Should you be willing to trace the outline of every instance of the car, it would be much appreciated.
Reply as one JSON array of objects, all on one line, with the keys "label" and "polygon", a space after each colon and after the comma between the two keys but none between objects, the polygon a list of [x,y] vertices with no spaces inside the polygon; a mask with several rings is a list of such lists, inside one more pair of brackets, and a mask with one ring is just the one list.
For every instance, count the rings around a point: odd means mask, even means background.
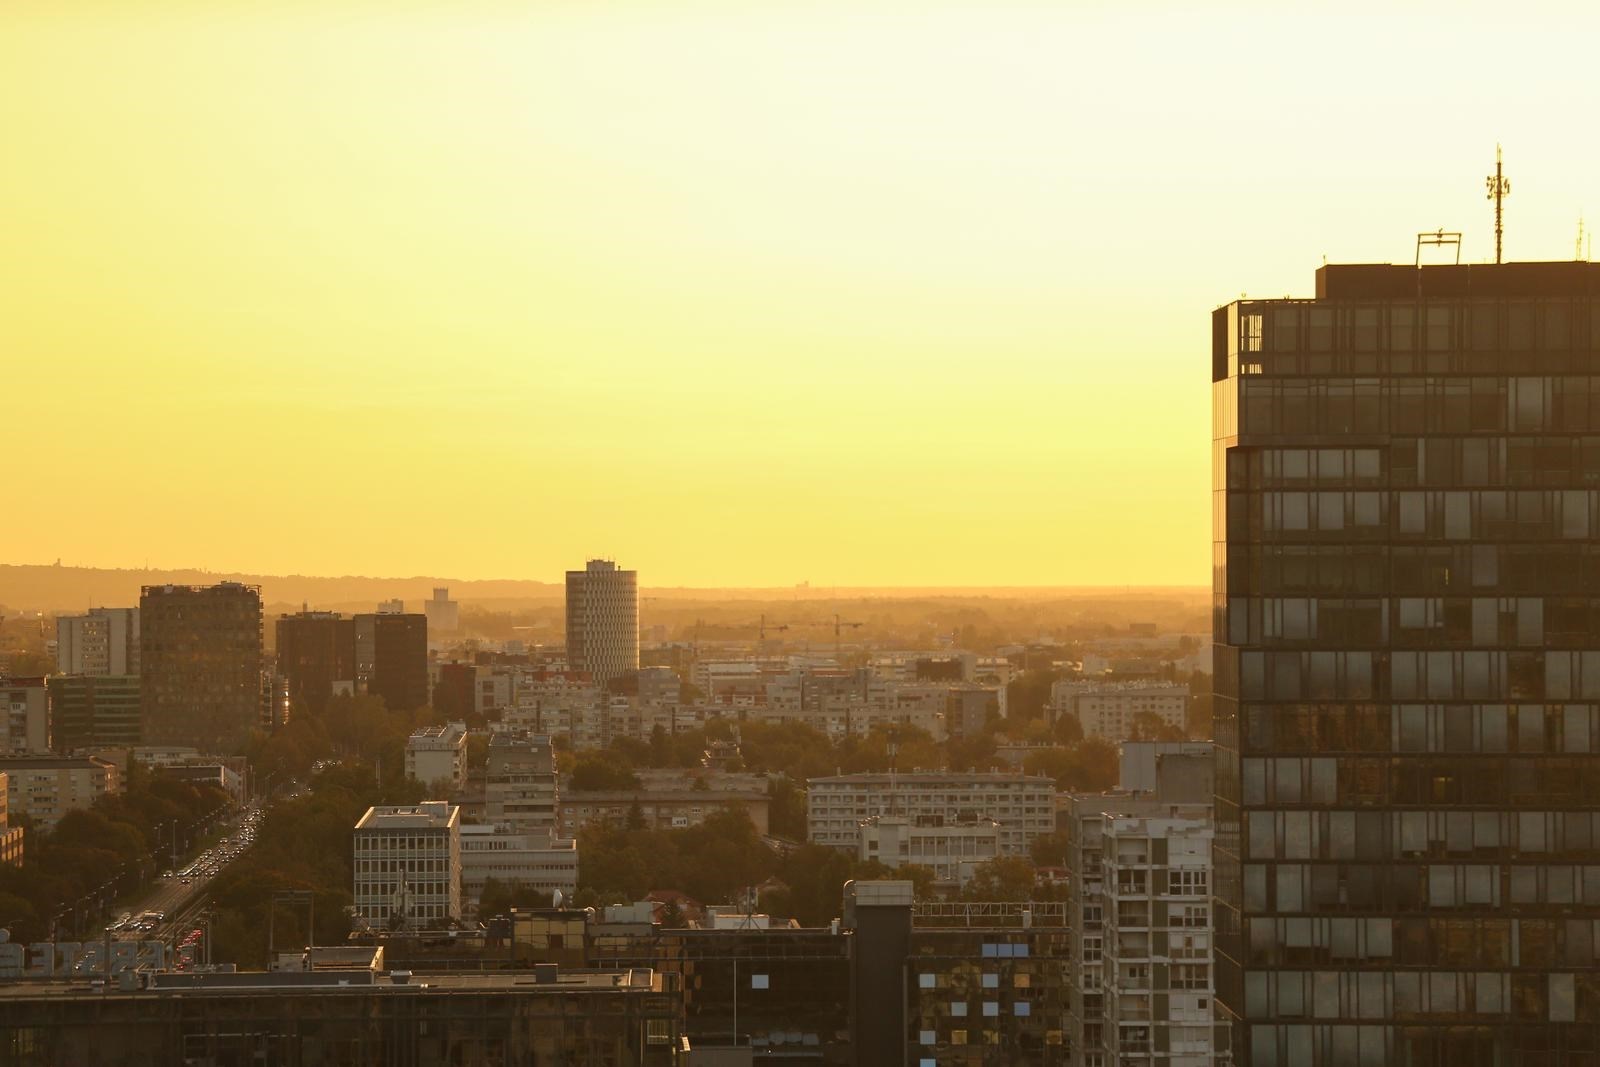
[{"label": "car", "polygon": [[192,880],[190,877],[186,876],[180,879],[180,884],[185,885],[191,884]]}]

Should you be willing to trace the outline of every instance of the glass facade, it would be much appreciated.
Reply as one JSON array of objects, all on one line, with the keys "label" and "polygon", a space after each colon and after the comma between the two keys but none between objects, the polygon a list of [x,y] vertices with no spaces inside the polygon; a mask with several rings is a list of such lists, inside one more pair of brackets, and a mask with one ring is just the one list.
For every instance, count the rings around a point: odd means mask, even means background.
[{"label": "glass facade", "polygon": [[1216,657],[1218,998],[1236,1062],[1256,1067],[1600,1064],[1600,443],[1600,270],[1576,263],[1461,267],[1323,267],[1316,300],[1240,301],[1213,313],[1213,556]]}]

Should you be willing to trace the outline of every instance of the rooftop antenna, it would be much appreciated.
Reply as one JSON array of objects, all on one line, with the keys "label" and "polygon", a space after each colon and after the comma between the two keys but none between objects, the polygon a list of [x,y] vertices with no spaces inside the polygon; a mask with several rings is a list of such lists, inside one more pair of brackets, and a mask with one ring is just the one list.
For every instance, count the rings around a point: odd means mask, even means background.
[{"label": "rooftop antenna", "polygon": [[1502,261],[1503,217],[1503,200],[1511,191],[1510,182],[1503,175],[1501,146],[1497,143],[1496,156],[1496,169],[1495,174],[1486,178],[1487,198],[1495,202],[1495,262],[1498,266]]},{"label": "rooftop antenna", "polygon": [[1585,249],[1585,219],[1580,209],[1580,216],[1578,221],[1577,236],[1575,250],[1575,259],[1581,261],[1586,260]]}]

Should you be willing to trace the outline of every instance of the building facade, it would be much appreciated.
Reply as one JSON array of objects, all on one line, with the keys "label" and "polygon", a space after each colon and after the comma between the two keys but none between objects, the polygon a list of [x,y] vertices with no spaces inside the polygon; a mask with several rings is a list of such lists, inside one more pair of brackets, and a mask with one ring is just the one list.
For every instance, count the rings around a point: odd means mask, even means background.
[{"label": "building facade", "polygon": [[552,894],[559,892],[569,901],[576,890],[578,873],[578,849],[575,839],[554,837],[542,832],[520,832],[493,825],[462,825],[460,830],[463,913],[468,920],[478,916],[478,905],[486,884],[491,879],[502,885],[521,886]]},{"label": "building facade", "polygon": [[409,777],[425,784],[441,782],[451,791],[462,789],[467,777],[467,731],[464,723],[454,722],[440,726],[419,728],[409,737],[406,750],[406,772]]},{"label": "building facade", "polygon": [[620,570],[613,561],[589,560],[584,571],[569,571],[566,575],[566,634],[568,662],[572,669],[590,674],[596,685],[601,686],[625,673],[639,669],[639,610],[637,572]]},{"label": "building facade", "polygon": [[39,830],[46,832],[53,830],[63,817],[72,811],[88,808],[102,797],[118,791],[120,783],[117,767],[108,761],[93,757],[10,756],[0,758],[0,772],[6,776],[8,816],[27,815]]},{"label": "building facade", "polygon": [[6,716],[0,726],[0,753],[9,754],[50,753],[52,740],[49,694],[47,680],[42,677],[27,678],[0,678],[0,711]]},{"label": "building facade", "polygon": [[808,836],[811,843],[857,851],[863,821],[876,816],[903,816],[913,819],[935,819],[952,825],[977,819],[992,819],[1001,827],[1000,846],[1004,856],[1027,856],[1032,840],[1055,829],[1055,785],[1049,777],[1002,773],[917,772],[913,773],[861,773],[809,779],[807,791]]},{"label": "building facade", "polygon": [[517,831],[559,835],[561,828],[558,779],[553,746],[548,736],[510,731],[497,731],[491,735],[487,756],[485,791],[485,816],[488,823]]},{"label": "building facade", "polygon": [[414,710],[428,705],[430,694],[426,615],[381,611],[375,614],[356,615],[353,620],[355,641],[357,676],[366,693],[383,698],[387,707],[393,710]]},{"label": "building facade", "polygon": [[0,865],[18,867],[23,864],[25,831],[22,827],[14,827],[10,826],[9,805],[9,778],[4,772],[0,772]]},{"label": "building facade", "polygon": [[280,616],[276,623],[276,656],[278,672],[287,684],[290,701],[320,715],[330,699],[335,693],[356,691],[355,622],[335,612],[303,611],[297,614]]},{"label": "building facade", "polygon": [[353,836],[354,895],[355,915],[373,928],[420,929],[438,928],[462,919],[460,808],[442,801],[426,801],[418,805],[370,807],[356,824]]},{"label": "building facade", "polygon": [[895,870],[905,865],[923,866],[932,871],[936,885],[949,888],[960,887],[970,881],[977,866],[995,859],[1000,855],[1001,826],[992,819],[977,819],[961,824],[946,824],[940,819],[911,819],[901,816],[873,816],[861,823],[857,856],[861,861],[876,860]]},{"label": "building facade", "polygon": [[1185,730],[1189,696],[1187,686],[1162,682],[1144,683],[1062,680],[1052,685],[1051,724],[1063,715],[1077,719],[1086,738],[1095,738],[1115,744],[1132,738],[1141,723],[1153,723],[1179,731]]},{"label": "building facade", "polygon": [[259,588],[227,582],[211,586],[145,586],[140,601],[141,677],[141,707],[144,739],[150,743],[191,745],[212,753],[234,751],[260,719],[263,663],[262,608]]},{"label": "building facade", "polygon": [[143,739],[141,709],[141,683],[139,677],[124,675],[57,675],[48,679],[48,685],[54,742],[59,752],[70,753],[89,748],[124,747],[139,745]]},{"label": "building facade", "polygon": [[1236,301],[1213,313],[1213,443],[1218,999],[1231,1026],[1234,1060],[1255,1067],[1373,1063],[1566,1067],[1593,1062],[1600,1003],[1600,557],[1600,378],[1600,265],[1518,263],[1463,266],[1323,266],[1313,300]]},{"label": "building facade", "polygon": [[57,671],[66,674],[97,676],[137,676],[140,672],[140,645],[139,610],[135,608],[94,608],[82,616],[57,616]]}]

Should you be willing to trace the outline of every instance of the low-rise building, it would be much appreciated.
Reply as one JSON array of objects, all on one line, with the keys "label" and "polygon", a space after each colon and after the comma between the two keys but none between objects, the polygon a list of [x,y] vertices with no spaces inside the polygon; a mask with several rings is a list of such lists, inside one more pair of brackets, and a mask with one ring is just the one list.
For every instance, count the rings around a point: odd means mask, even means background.
[{"label": "low-rise building", "polygon": [[1027,856],[1033,839],[1055,829],[1055,784],[1049,777],[997,772],[941,772],[861,773],[809,779],[807,791],[808,838],[813,843],[857,851],[861,823],[874,816],[899,815],[914,819],[927,817],[954,823],[982,818],[995,820],[1001,827],[1000,849],[1004,855]]},{"label": "low-rise building", "polygon": [[759,833],[769,832],[769,796],[767,779],[762,775],[726,772],[707,772],[695,775],[673,770],[641,769],[636,773],[640,781],[639,789],[579,791],[564,787],[561,798],[562,825],[574,830],[595,821],[623,825],[636,813],[646,828],[671,829],[700,825],[710,815],[729,806],[744,810]]},{"label": "low-rise building", "polygon": [[444,788],[450,791],[459,790],[465,784],[467,772],[467,730],[464,722],[453,722],[440,726],[420,728],[412,733],[408,740],[406,752],[406,772],[408,776],[424,784],[443,783]]},{"label": "low-rise building", "polygon": [[861,823],[858,859],[876,860],[894,869],[907,865],[927,867],[933,871],[936,884],[947,887],[960,887],[970,881],[977,866],[1000,856],[1001,826],[992,819],[976,819],[969,822],[949,824],[938,818],[911,819],[901,816],[873,816]]},{"label": "low-rise building", "polygon": [[575,839],[555,838],[541,832],[517,832],[498,826],[477,824],[460,827],[461,879],[464,918],[477,917],[479,900],[489,879],[504,885],[522,886],[548,893],[560,892],[569,900],[576,890],[578,874],[578,849]]},{"label": "low-rise building", "polygon": [[355,915],[373,928],[438,928],[462,918],[460,808],[442,801],[428,801],[412,806],[371,806],[354,827],[353,843]]},{"label": "low-rise building", "polygon": [[50,831],[71,811],[88,808],[102,797],[115,792],[120,788],[120,778],[116,766],[108,761],[94,757],[0,756],[0,772],[7,776],[9,815],[27,815],[40,831]]}]

